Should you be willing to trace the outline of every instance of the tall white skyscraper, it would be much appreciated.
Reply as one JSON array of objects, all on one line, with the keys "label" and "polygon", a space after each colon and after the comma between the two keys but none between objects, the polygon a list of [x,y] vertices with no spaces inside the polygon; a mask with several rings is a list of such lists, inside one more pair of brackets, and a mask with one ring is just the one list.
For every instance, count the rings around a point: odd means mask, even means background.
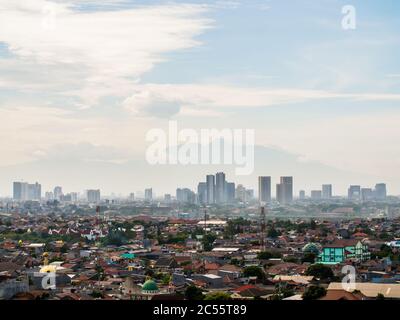
[{"label": "tall white skyscraper", "polygon": [[201,205],[203,205],[207,203],[207,183],[203,182],[200,182],[198,185],[197,189],[198,199],[198,203]]},{"label": "tall white skyscraper", "polygon": [[152,201],[153,199],[153,195],[152,188],[147,188],[149,189],[145,189],[145,200],[148,201]]},{"label": "tall white skyscraper", "polygon": [[215,176],[213,175],[207,175],[206,179],[207,189],[207,203],[210,204],[214,204],[215,202]]},{"label": "tall white skyscraper", "polygon": [[62,187],[58,186],[57,185],[54,189],[54,199],[60,201],[62,197],[63,194]]},{"label": "tall white skyscraper", "polygon": [[284,205],[289,204],[293,201],[293,177],[282,177],[280,178],[280,182],[276,187],[276,194],[277,200],[280,204]]},{"label": "tall white skyscraper", "polygon": [[100,191],[101,190],[87,190],[87,201],[90,203],[100,203],[101,198]]},{"label": "tall white skyscraper", "polygon": [[259,201],[262,202],[268,203],[271,202],[271,177],[267,176],[262,176],[258,177],[258,185],[259,197]]},{"label": "tall white skyscraper", "polygon": [[384,183],[378,183],[380,184],[376,184],[375,188],[374,193],[375,198],[379,200],[383,200],[386,199],[387,195],[386,184]]},{"label": "tall white skyscraper", "polygon": [[218,203],[222,203],[226,202],[225,196],[226,178],[225,173],[221,172],[220,172],[216,174],[216,178],[215,197],[215,202]]},{"label": "tall white skyscraper", "polygon": [[322,198],[325,199],[331,199],[332,197],[332,185],[330,184],[326,184],[322,185]]}]

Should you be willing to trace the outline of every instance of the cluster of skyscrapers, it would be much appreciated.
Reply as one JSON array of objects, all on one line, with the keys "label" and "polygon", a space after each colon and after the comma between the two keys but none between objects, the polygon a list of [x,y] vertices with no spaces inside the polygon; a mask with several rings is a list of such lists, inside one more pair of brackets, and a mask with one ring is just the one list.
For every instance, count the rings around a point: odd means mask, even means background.
[{"label": "cluster of skyscrapers", "polygon": [[215,175],[206,175],[206,182],[200,182],[197,189],[198,203],[202,205],[209,204],[217,204],[230,203],[234,201],[236,192],[235,187],[235,183],[226,181],[226,176],[224,172],[220,172]]},{"label": "cluster of skyscrapers", "polygon": [[348,199],[353,200],[360,200],[364,201],[373,200],[382,200],[386,199],[387,195],[386,184],[382,183],[377,183],[379,184],[376,184],[374,189],[370,188],[362,188],[361,186],[357,185],[351,185],[348,190]]},{"label": "cluster of skyscrapers", "polygon": [[[214,175],[207,175],[205,181],[198,183],[197,189],[197,193],[187,188],[178,188],[176,191],[176,202],[181,203],[204,205],[223,204],[232,203],[236,201],[243,202],[247,202],[254,199],[254,191],[246,188],[240,184],[236,187],[235,182],[227,182],[225,172],[219,172]],[[382,183],[377,183],[374,188],[363,188],[359,185],[351,185],[348,189],[348,199],[357,201],[380,200],[385,200],[387,196],[386,184]],[[16,201],[42,201],[41,186],[38,182],[32,184],[25,182],[13,182],[13,199]],[[293,202],[293,177],[289,176],[282,176],[276,186],[276,202],[282,205],[287,205]],[[271,176],[260,176],[258,179],[258,199],[261,204],[267,204],[272,202],[272,191]],[[46,192],[44,199],[47,201],[75,202],[79,201],[79,194],[75,192],[64,194],[61,186],[56,186],[52,192]],[[333,198],[332,184],[323,184],[321,190],[311,190],[311,200],[328,200]],[[101,199],[101,195],[100,190],[86,190],[86,193],[82,199],[90,203],[100,203]],[[152,187],[145,190],[144,199],[148,202],[153,201],[154,196]],[[170,194],[166,194],[163,200],[167,203],[172,203],[172,198]],[[306,194],[304,190],[299,191],[299,199],[302,200],[306,199]],[[129,197],[130,201],[135,201],[135,196],[132,192]]]},{"label": "cluster of skyscrapers", "polygon": [[[276,186],[276,199],[280,204],[285,205],[291,203],[293,200],[293,177],[287,176],[283,176],[285,177],[280,177],[280,182]],[[271,176],[259,176],[258,181],[259,199],[260,203],[270,203],[272,200]]]},{"label": "cluster of skyscrapers", "polygon": [[[26,182],[13,182],[13,199],[16,201],[42,201],[42,189],[41,185],[37,181],[34,185]],[[44,200],[48,201],[71,202],[78,202],[79,198],[79,194],[75,192],[68,193],[64,194],[61,186],[56,186],[53,191],[46,192],[45,195]],[[101,201],[101,197],[100,190],[86,190],[86,200],[84,197],[83,199],[90,203],[98,203]]]},{"label": "cluster of skyscrapers", "polygon": [[[333,197],[332,186],[331,184],[323,184],[322,186],[322,190],[312,190],[311,193],[311,200],[328,200],[332,198]],[[306,195],[304,190],[301,190],[299,193],[299,199],[302,200],[306,199]]]}]

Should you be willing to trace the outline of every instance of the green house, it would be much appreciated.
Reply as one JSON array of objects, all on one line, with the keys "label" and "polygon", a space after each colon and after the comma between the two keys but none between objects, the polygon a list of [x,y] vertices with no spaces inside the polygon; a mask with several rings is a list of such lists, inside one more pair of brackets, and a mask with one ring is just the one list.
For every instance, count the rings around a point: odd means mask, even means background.
[{"label": "green house", "polygon": [[131,253],[124,253],[119,256],[123,259],[125,259],[130,260],[135,258],[135,254]]},{"label": "green house", "polygon": [[346,261],[365,261],[370,259],[370,253],[367,245],[363,244],[360,240],[339,240],[331,244],[324,246],[318,258],[318,262],[324,264],[337,264],[342,263]]}]

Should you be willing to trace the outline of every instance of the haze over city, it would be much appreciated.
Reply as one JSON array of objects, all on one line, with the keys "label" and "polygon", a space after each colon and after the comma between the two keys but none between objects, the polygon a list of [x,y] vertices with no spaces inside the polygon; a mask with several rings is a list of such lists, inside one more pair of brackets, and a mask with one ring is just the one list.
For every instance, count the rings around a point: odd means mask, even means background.
[{"label": "haze over city", "polygon": [[203,175],[219,171],[232,175],[234,168],[223,166],[150,166],[146,161],[146,133],[153,128],[167,129],[169,119],[176,120],[180,128],[199,130],[206,128],[250,128],[256,130],[255,172],[249,177],[231,177],[237,182],[256,189],[258,175],[279,176],[293,175],[295,192],[314,189],[324,183],[332,183],[336,193],[346,195],[349,184],[372,185],[378,182],[387,182],[389,194],[400,194],[399,150],[396,146],[400,136],[398,107],[400,75],[398,30],[400,23],[397,16],[400,4],[392,1],[352,1],[358,9],[356,30],[343,30],[341,25],[343,1],[226,1],[145,1],[3,0],[0,4],[0,149],[0,196],[10,196],[12,181],[40,181],[45,191],[61,184],[70,192],[99,187],[105,194],[116,193],[128,194],[151,186],[159,194],[170,193],[180,186],[194,188]]}]

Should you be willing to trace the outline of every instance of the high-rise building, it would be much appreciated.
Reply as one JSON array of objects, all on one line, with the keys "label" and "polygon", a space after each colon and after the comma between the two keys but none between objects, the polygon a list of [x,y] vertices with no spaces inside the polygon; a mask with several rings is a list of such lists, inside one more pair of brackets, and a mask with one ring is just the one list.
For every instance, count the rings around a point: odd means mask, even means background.
[{"label": "high-rise building", "polygon": [[28,183],[22,182],[14,182],[13,185],[13,199],[17,201],[24,201],[28,200]]},{"label": "high-rise building", "polygon": [[192,204],[195,202],[195,193],[189,189],[187,188],[182,188],[184,189],[178,188],[176,191],[176,198],[179,203]]},{"label": "high-rise building", "polygon": [[331,199],[332,197],[332,185],[330,184],[326,184],[322,185],[322,198],[325,199]]},{"label": "high-rise building", "polygon": [[385,183],[378,183],[380,184],[376,184],[374,192],[375,196],[376,199],[381,200],[385,200],[387,196],[387,192],[386,185]]},{"label": "high-rise building", "polygon": [[101,198],[100,191],[101,190],[87,190],[87,201],[90,203],[100,203]]},{"label": "high-rise building", "polygon": [[39,201],[41,200],[41,186],[39,183],[31,184],[24,182],[14,182],[13,185],[13,199],[17,201],[26,201],[30,200]]},{"label": "high-rise building", "polygon": [[229,182],[227,183],[226,184],[226,201],[227,203],[231,203],[234,202],[235,198],[235,183],[231,183]]},{"label": "high-rise building", "polygon": [[152,201],[153,197],[152,188],[147,188],[149,189],[145,189],[145,201]]},{"label": "high-rise building", "polygon": [[71,192],[70,194],[71,198],[71,202],[78,202],[79,194],[76,192]]},{"label": "high-rise building", "polygon": [[276,187],[276,194],[277,200],[280,204],[284,205],[289,204],[293,201],[293,177],[282,177],[280,178],[280,182]]},{"label": "high-rise building", "polygon": [[210,204],[214,204],[215,202],[215,176],[213,175],[207,175],[206,179],[207,189],[207,203]]},{"label": "high-rise building", "polygon": [[170,204],[172,199],[171,194],[165,194],[164,197],[164,202],[168,204]]},{"label": "high-rise building", "polygon": [[221,172],[220,172],[216,174],[216,178],[215,197],[215,202],[218,203],[222,203],[226,202],[225,195],[226,180],[225,173]]},{"label": "high-rise building", "polygon": [[261,202],[263,202],[267,203],[271,202],[271,177],[269,176],[262,176],[258,177],[258,181],[259,201]]},{"label": "high-rise building", "polygon": [[41,199],[41,186],[40,184],[36,182],[35,184],[28,184],[28,200],[33,200],[40,201]]},{"label": "high-rise building", "polygon": [[304,190],[300,190],[299,193],[299,198],[300,200],[304,200],[305,198],[305,191]]},{"label": "high-rise building", "polygon": [[54,189],[54,199],[60,201],[63,194],[62,187],[58,186],[57,185]]},{"label": "high-rise building", "polygon": [[50,201],[54,200],[54,193],[52,192],[46,192],[45,195],[45,199],[46,201]]},{"label": "high-rise building", "polygon": [[179,188],[177,188],[176,191],[176,198],[177,202],[178,202],[182,203],[183,201],[183,189]]},{"label": "high-rise building", "polygon": [[200,205],[204,205],[207,204],[207,183],[203,182],[200,182],[198,185],[197,190],[198,198],[198,202]]},{"label": "high-rise building", "polygon": [[130,193],[129,197],[129,201],[133,201],[131,202],[135,201],[135,195],[132,191],[132,193]]},{"label": "high-rise building", "polygon": [[351,185],[348,190],[348,199],[353,200],[360,200],[361,196],[361,187],[358,185]]},{"label": "high-rise building", "polygon": [[362,188],[361,191],[361,200],[364,201],[369,201],[373,199],[374,193],[372,189],[370,188]]},{"label": "high-rise building", "polygon": [[321,200],[322,198],[322,191],[320,190],[312,190],[311,193],[311,199],[314,200]]},{"label": "high-rise building", "polygon": [[254,190],[252,189],[246,189],[246,193],[245,191],[246,197],[246,201],[250,201],[254,199]]},{"label": "high-rise building", "polygon": [[242,202],[246,202],[246,190],[244,186],[240,184],[239,184],[236,189],[236,199],[237,199]]}]

